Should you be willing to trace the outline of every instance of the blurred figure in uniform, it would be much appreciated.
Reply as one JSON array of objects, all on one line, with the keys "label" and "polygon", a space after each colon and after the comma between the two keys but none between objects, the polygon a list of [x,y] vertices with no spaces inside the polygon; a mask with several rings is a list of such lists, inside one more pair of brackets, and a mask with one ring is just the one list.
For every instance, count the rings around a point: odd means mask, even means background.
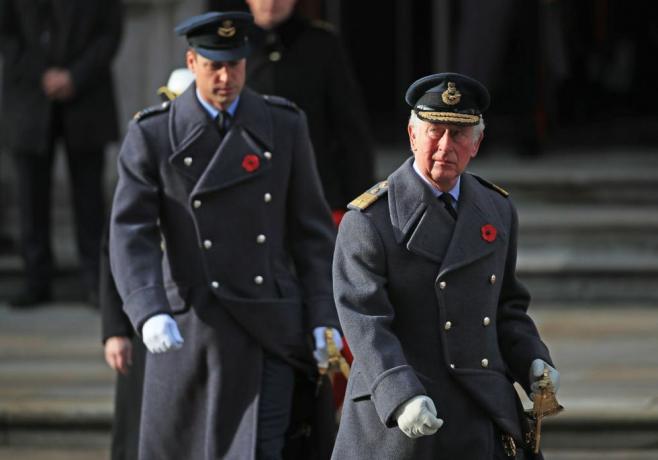
[{"label": "blurred figure in uniform", "polygon": [[121,4],[115,0],[37,0],[28,2],[16,0],[0,0],[0,47],[4,60],[2,113],[0,119],[1,142],[15,155],[18,175],[18,192],[22,254],[25,263],[26,283],[22,292],[9,302],[14,306],[29,306],[50,300],[54,267],[51,246],[51,190],[53,158],[57,141],[62,140],[66,149],[75,219],[76,236],[84,283],[91,303],[97,304],[100,243],[104,219],[102,178],[105,146],[118,137],[117,118],[111,73],[111,64],[120,42],[121,26]]},{"label": "blurred figure in uniform", "polygon": [[257,27],[252,40],[254,50],[247,63],[247,79],[250,87],[263,94],[271,94],[284,97],[292,101],[306,113],[311,137],[325,196],[334,214],[335,222],[339,222],[350,199],[374,181],[374,155],[372,142],[361,92],[339,38],[327,23],[308,20],[295,11],[297,0],[246,0]]},{"label": "blurred figure in uniform", "polygon": [[329,327],[339,342],[340,336],[332,293],[331,264],[335,230],[323,195],[303,112],[286,99],[259,94],[245,87],[246,61],[250,48],[247,35],[253,18],[246,12],[212,12],[185,20],[175,31],[188,39],[187,66],[195,75],[195,83],[172,102],[142,111],[130,125],[117,161],[119,178],[113,204],[110,231],[110,257],[113,276],[132,327],[139,332],[147,349],[139,440],[139,459],[282,458],[291,412],[293,392],[299,377],[315,388],[318,365],[328,353],[320,338]]},{"label": "blurred figure in uniform", "polygon": [[541,127],[539,87],[540,63],[539,34],[539,2],[535,0],[464,0],[456,3],[459,13],[459,21],[456,25],[455,48],[455,70],[477,79],[489,88],[499,102],[487,117],[494,121],[486,143],[499,142],[510,144],[517,154],[531,156],[540,153],[543,132]]},{"label": "blurred figure in uniform", "polygon": [[489,91],[480,83],[462,74],[446,73],[424,76],[409,87],[405,100],[412,109],[407,130],[413,155],[386,179],[354,200],[339,229],[334,259],[334,292],[340,320],[355,357],[333,457],[337,460],[371,458],[404,460],[537,458],[528,444],[530,430],[513,382],[518,382],[528,394],[538,390],[538,382],[545,372],[556,390],[560,373],[553,367],[549,353],[527,311],[531,296],[516,276],[518,218],[514,206],[505,190],[465,171],[471,159],[476,156],[484,135],[483,112],[489,107]]},{"label": "blurred figure in uniform", "polygon": [[[138,456],[138,445],[142,392],[146,349],[140,337],[136,335],[128,317],[123,310],[123,305],[111,273],[109,257],[109,233],[105,232],[102,243],[100,265],[100,295],[99,299],[105,360],[110,367],[117,372],[116,380],[112,429],[111,460],[136,460]],[[169,102],[182,93],[194,80],[194,74],[186,68],[179,68],[172,72],[166,85],[159,88],[157,92],[164,103]]]}]

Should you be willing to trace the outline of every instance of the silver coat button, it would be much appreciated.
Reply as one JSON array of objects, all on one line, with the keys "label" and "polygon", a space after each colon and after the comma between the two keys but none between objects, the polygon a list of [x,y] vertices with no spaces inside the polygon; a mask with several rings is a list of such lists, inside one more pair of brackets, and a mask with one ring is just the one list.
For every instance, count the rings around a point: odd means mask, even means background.
[{"label": "silver coat button", "polygon": [[483,320],[483,324],[484,326],[488,326],[489,325],[491,321],[489,317],[484,317]]},{"label": "silver coat button", "polygon": [[258,285],[259,285],[263,284],[264,280],[264,278],[262,276],[258,275],[254,277],[254,283]]},{"label": "silver coat button", "polygon": [[209,240],[204,240],[203,243],[204,248],[206,249],[210,249],[212,246],[212,242]]},{"label": "silver coat button", "polygon": [[439,284],[439,288],[442,290],[444,290],[446,288],[447,284],[445,281],[441,281]]},{"label": "silver coat button", "polygon": [[219,288],[220,285],[219,282],[215,281],[212,281],[211,284],[212,288],[216,289]]},{"label": "silver coat button", "polygon": [[183,159],[185,165],[189,167],[191,165],[193,161],[192,157],[185,157],[184,160]]},{"label": "silver coat button", "polygon": [[490,277],[490,284],[495,284],[497,278],[496,278],[495,274],[492,274]]},{"label": "silver coat button", "polygon": [[266,239],[266,236],[262,234],[259,234],[256,239],[257,243],[261,244],[265,243]]},{"label": "silver coat button", "polygon": [[450,368],[454,369],[455,367],[455,366],[452,362],[450,365]]},{"label": "silver coat button", "polygon": [[489,360],[485,358],[481,360],[481,365],[483,368],[487,368],[489,363],[488,361]]},{"label": "silver coat button", "polygon": [[444,328],[446,331],[451,329],[452,325],[451,321],[447,321],[444,326]]},{"label": "silver coat button", "polygon": [[264,196],[264,201],[267,203],[271,202],[272,198],[272,195],[269,193],[265,193]]},{"label": "silver coat button", "polygon": [[264,154],[263,154],[266,159],[269,160],[272,158],[272,153],[268,151],[265,151]]},{"label": "silver coat button", "polygon": [[202,202],[199,200],[194,200],[193,203],[193,207],[195,208],[199,208],[201,206]]},{"label": "silver coat button", "polygon": [[279,61],[281,58],[281,53],[277,51],[272,51],[269,55],[269,57],[270,61],[275,62]]}]

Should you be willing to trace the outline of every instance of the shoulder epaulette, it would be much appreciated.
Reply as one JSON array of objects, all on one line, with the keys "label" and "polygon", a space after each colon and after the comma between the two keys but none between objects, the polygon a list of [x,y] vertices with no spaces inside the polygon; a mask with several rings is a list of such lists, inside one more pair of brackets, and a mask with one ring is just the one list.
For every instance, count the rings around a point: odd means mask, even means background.
[{"label": "shoulder epaulette", "polygon": [[497,185],[490,182],[476,175],[472,174],[473,177],[477,179],[480,183],[486,187],[491,189],[499,193],[506,198],[510,195],[506,190],[502,188]]},{"label": "shoulder epaulette", "polygon": [[161,113],[169,109],[170,105],[170,101],[166,101],[158,105],[148,107],[136,113],[133,117],[134,120],[139,121],[158,113]]},{"label": "shoulder epaulette", "polygon": [[263,95],[264,100],[272,105],[274,105],[294,110],[295,111],[300,111],[299,107],[293,102],[285,98],[279,96],[269,95]]},{"label": "shoulder epaulette", "polygon": [[311,22],[311,26],[315,28],[330,32],[335,33],[335,28],[333,24],[329,22],[321,20],[312,20]]},{"label": "shoulder epaulette", "polygon": [[352,209],[362,211],[366,209],[376,201],[382,196],[387,193],[388,187],[388,181],[382,181],[377,184],[353,200],[347,205],[348,209]]}]

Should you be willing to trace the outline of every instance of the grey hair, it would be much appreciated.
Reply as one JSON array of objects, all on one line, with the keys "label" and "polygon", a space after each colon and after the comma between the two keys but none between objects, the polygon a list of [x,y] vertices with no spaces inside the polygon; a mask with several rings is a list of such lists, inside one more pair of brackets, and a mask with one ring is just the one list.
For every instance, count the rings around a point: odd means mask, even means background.
[{"label": "grey hair", "polygon": [[[473,126],[473,140],[474,142],[478,140],[484,131],[485,127],[484,118],[480,115],[480,120],[478,124]],[[409,122],[415,130],[423,120],[422,121],[412,109],[410,112]]]}]

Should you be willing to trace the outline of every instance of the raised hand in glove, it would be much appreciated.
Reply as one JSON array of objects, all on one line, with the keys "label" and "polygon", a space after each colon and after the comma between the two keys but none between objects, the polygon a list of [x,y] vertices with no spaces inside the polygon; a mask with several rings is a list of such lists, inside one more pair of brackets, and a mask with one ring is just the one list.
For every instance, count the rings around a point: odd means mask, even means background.
[{"label": "raised hand in glove", "polygon": [[[325,332],[328,327],[316,327],[313,332],[315,343],[315,348],[313,355],[319,367],[328,367],[329,351],[328,353],[327,344],[325,338]],[[343,347],[342,339],[339,331],[334,328],[331,328],[333,332],[333,338],[337,349],[340,353]]]},{"label": "raised hand in glove", "polygon": [[152,353],[163,353],[173,349],[180,349],[183,344],[183,339],[175,321],[169,314],[157,314],[146,321],[142,328],[142,339],[147,349]]},{"label": "raised hand in glove", "polygon": [[536,393],[538,389],[538,382],[542,379],[545,367],[548,368],[548,376],[556,394],[560,383],[560,375],[558,371],[550,365],[541,359],[536,359],[532,361],[529,374],[531,393]]},{"label": "raised hand in glove", "polygon": [[414,439],[423,436],[435,434],[441,427],[444,423],[442,419],[438,418],[436,409],[432,399],[424,395],[420,395],[412,398],[398,407],[395,412],[394,416],[397,420],[398,426],[403,433],[410,438]]}]

